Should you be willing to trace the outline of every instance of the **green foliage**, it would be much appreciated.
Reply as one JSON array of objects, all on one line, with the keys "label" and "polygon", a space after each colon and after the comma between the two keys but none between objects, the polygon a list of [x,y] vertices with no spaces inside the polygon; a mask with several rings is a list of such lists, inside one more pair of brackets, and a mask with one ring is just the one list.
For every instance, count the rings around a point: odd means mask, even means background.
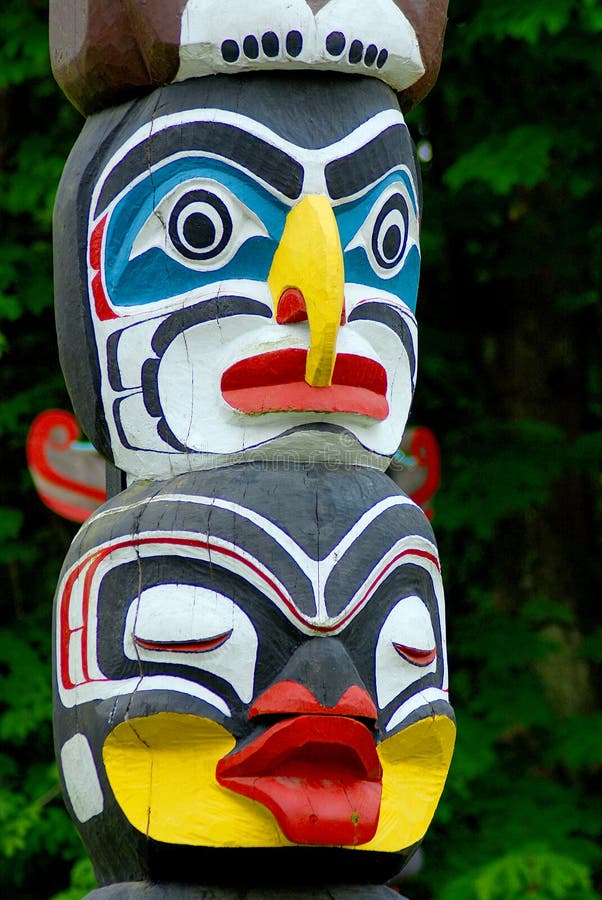
[{"label": "green foliage", "polygon": [[96,887],[96,881],[93,874],[92,866],[88,859],[82,859],[76,862],[71,871],[71,879],[69,888],[54,895],[50,900],[80,900],[83,896]]},{"label": "green foliage", "polygon": [[506,195],[519,185],[530,189],[546,179],[551,152],[556,139],[547,127],[535,125],[524,125],[502,133],[490,135],[464,154],[446,172],[444,180],[451,190],[457,191],[470,181],[482,181],[494,194]]},{"label": "green foliage", "polygon": [[[600,782],[602,731],[599,697],[602,633],[599,617],[602,430],[602,361],[599,350],[602,271],[599,162],[602,6],[598,0],[452,0],[440,83],[408,119],[415,138],[430,142],[433,160],[424,164],[423,273],[419,309],[421,360],[412,421],[432,428],[441,444],[443,481],[434,503],[434,523],[444,568],[452,699],[458,719],[458,740],[447,787],[424,845],[424,867],[402,891],[415,900],[586,900],[601,895]],[[78,900],[94,887],[92,871],[62,802],[52,750],[50,676],[51,603],[60,568],[75,528],[48,511],[38,499],[26,469],[24,444],[32,418],[48,407],[70,408],[58,363],[52,308],[51,211],[61,169],[82,123],[53,83],[47,57],[47,0],[7,0],[0,16],[0,435],[2,450],[0,521],[0,895],[21,900]]]},{"label": "green foliage", "polygon": [[440,900],[524,900],[529,897],[535,900],[561,900],[568,897],[577,897],[581,900],[595,900],[599,895],[594,891],[587,868],[571,859],[554,853],[542,845],[535,845],[531,848],[521,848],[483,867],[473,876],[461,877],[446,887],[441,894]]}]

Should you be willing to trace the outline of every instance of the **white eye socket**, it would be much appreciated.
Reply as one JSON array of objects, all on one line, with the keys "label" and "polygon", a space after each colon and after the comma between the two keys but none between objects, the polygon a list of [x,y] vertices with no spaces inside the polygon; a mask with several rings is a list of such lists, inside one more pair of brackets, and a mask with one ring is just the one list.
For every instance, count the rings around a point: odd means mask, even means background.
[{"label": "white eye socket", "polygon": [[268,232],[257,216],[229,190],[219,183],[211,179],[196,178],[179,185],[159,202],[138,233],[133,244],[130,259],[134,259],[153,247],[161,249],[172,258],[188,267],[202,271],[217,269],[229,262],[244,243],[251,237],[268,236]]},{"label": "white eye socket", "polygon": [[363,248],[375,273],[383,279],[389,279],[398,274],[402,267],[410,247],[418,244],[418,224],[416,215],[406,187],[400,182],[388,187],[376,202],[362,225],[345,248],[346,251],[359,247]]},{"label": "white eye socket", "polygon": [[384,707],[411,684],[429,672],[435,672],[437,663],[437,650],[435,636],[430,614],[423,600],[413,595],[400,600],[393,608],[385,620],[378,638],[376,649],[376,687],[379,707]]},{"label": "white eye socket", "polygon": [[256,631],[249,617],[228,597],[203,587],[183,584],[161,584],[145,589],[131,604],[126,617],[124,651],[129,659],[190,666],[212,673],[228,681],[243,702],[249,702],[253,695],[254,676],[258,642]]}]

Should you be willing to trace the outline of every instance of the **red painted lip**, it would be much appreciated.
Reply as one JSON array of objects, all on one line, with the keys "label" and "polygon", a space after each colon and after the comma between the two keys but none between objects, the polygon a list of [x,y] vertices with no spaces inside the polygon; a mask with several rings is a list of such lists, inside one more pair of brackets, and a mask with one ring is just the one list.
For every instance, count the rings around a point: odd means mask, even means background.
[{"label": "red painted lip", "polygon": [[286,837],[297,844],[332,845],[356,845],[368,842],[374,835],[378,825],[382,788],[382,770],[372,735],[366,726],[354,719],[342,716],[300,715],[277,723],[244,748],[220,760],[216,770],[216,778],[220,785],[263,804],[273,813]]},{"label": "red painted lip", "polygon": [[383,366],[371,359],[359,355],[342,353],[337,355],[331,385],[326,387],[314,387],[305,382],[305,372],[307,351],[302,349],[284,349],[257,355],[237,362],[223,373],[221,384],[222,395],[230,406],[249,415],[278,411],[302,411],[356,413],[382,421],[389,415],[389,406],[386,399],[387,375]]}]

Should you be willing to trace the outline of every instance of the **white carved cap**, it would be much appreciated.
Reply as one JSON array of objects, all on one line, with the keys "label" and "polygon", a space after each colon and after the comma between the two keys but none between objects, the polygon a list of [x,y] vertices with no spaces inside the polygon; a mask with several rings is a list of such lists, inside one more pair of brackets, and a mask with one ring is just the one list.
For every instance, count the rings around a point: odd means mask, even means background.
[{"label": "white carved cap", "polygon": [[419,81],[425,71],[416,33],[409,20],[392,0],[330,0],[314,14],[306,0],[188,0],[182,15],[180,39],[180,65],[175,81],[212,74],[276,69],[291,70],[313,69],[378,77],[399,92]]}]

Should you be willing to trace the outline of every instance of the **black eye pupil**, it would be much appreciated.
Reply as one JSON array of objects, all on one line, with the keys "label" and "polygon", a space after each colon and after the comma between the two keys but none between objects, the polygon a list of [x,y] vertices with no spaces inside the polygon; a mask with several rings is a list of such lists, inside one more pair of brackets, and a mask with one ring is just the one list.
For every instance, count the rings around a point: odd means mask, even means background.
[{"label": "black eye pupil", "polygon": [[402,241],[402,236],[401,231],[398,225],[391,225],[387,230],[383,242],[383,254],[386,259],[390,260],[395,259],[400,249]]},{"label": "black eye pupil", "polygon": [[228,246],[233,234],[233,224],[231,215],[224,201],[213,192],[201,188],[188,192],[179,199],[173,208],[169,217],[168,232],[172,246],[179,254],[187,259],[201,261],[216,260]]},{"label": "black eye pupil", "polygon": [[202,213],[193,213],[187,217],[183,227],[183,235],[186,241],[190,246],[200,250],[210,247],[214,243],[216,236],[216,232],[215,225],[208,216]]}]

